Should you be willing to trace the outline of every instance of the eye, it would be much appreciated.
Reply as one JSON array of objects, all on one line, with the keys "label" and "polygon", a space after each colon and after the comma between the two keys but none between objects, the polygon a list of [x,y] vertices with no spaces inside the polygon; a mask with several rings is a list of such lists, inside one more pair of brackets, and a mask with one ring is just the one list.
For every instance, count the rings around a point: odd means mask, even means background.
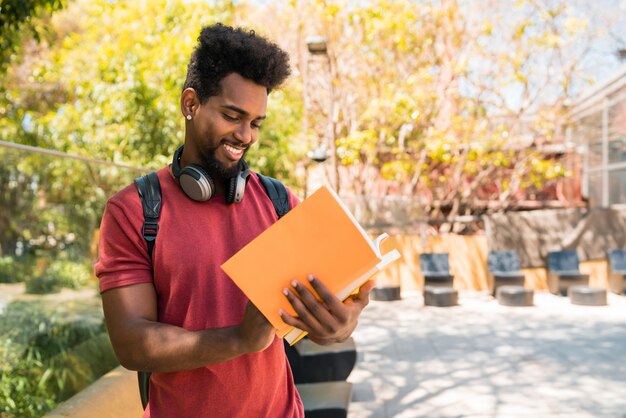
[{"label": "eye", "polygon": [[262,122],[252,122],[251,125],[252,128],[256,129],[260,129],[262,124],[260,123]]},{"label": "eye", "polygon": [[223,115],[224,119],[228,121],[232,121],[233,122],[238,120],[239,119],[235,116],[230,115],[226,113],[221,114]]}]

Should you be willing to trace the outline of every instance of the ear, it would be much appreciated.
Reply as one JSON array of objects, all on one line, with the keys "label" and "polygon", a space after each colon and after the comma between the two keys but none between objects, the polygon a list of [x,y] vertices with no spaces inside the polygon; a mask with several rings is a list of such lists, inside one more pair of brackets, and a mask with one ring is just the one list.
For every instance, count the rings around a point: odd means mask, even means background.
[{"label": "ear", "polygon": [[193,88],[187,87],[189,88],[185,88],[181,95],[181,111],[184,117],[190,116],[193,117],[199,106],[199,101],[196,93]]}]

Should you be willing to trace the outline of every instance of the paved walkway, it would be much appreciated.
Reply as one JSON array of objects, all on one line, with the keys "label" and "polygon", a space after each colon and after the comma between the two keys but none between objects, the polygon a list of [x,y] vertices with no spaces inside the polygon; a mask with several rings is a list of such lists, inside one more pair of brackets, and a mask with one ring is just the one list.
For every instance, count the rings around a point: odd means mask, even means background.
[{"label": "paved walkway", "polygon": [[391,302],[372,301],[366,310],[354,335],[359,353],[357,364],[348,380],[353,383],[353,400],[350,406],[349,418],[486,417],[626,417],[626,297],[610,294],[608,307],[592,307],[571,305],[569,299],[542,292],[535,292],[535,307],[503,307],[489,296],[477,293],[460,295],[460,306],[448,308],[424,307],[419,292],[403,292],[403,300]]}]

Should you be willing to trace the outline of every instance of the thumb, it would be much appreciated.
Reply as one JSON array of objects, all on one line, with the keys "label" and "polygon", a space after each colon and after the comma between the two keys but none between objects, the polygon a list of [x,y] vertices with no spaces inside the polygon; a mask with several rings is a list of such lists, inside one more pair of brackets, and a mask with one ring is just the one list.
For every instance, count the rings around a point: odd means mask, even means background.
[{"label": "thumb", "polygon": [[376,280],[374,279],[370,279],[361,286],[359,290],[359,295],[364,294],[369,294],[371,291],[376,285]]},{"label": "thumb", "polygon": [[355,295],[355,298],[360,301],[369,301],[369,295],[371,291],[376,285],[376,281],[372,279],[371,279],[366,282],[360,287],[357,295]]},{"label": "thumb", "polygon": [[351,305],[355,303],[362,305],[364,304],[367,305],[369,301],[369,295],[372,289],[376,286],[376,282],[373,278],[367,281],[359,288],[358,293],[353,294],[344,301],[345,304]]}]

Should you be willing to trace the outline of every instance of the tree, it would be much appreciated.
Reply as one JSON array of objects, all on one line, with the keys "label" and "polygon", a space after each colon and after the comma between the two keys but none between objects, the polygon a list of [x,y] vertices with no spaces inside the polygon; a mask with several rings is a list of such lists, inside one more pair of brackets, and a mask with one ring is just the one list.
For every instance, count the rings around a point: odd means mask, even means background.
[{"label": "tree", "polygon": [[[156,169],[170,162],[172,153],[183,141],[183,121],[178,106],[187,64],[201,27],[216,22],[232,23],[247,6],[233,1],[191,2],[183,0],[124,2],[96,0],[88,2],[72,2],[51,18],[33,19],[34,26],[46,23],[48,30],[40,42],[25,41],[21,54],[14,60],[0,84],[6,93],[0,99],[0,139],[66,152],[72,154],[148,169]],[[10,253],[17,242],[46,241],[50,222],[58,226],[63,225],[61,235],[77,236],[84,240],[83,247],[88,247],[89,231],[97,226],[106,198],[129,182],[141,172],[54,159],[37,155],[21,154],[20,167],[4,167],[6,178],[17,177],[17,171],[31,175],[23,180],[35,186],[31,194],[20,197],[21,203],[8,199],[0,202],[6,223],[0,217],[0,243]],[[290,182],[290,175],[302,151],[290,141],[298,130],[301,111],[298,104],[299,88],[297,82],[271,94],[268,109],[269,116],[261,133],[263,140],[250,153],[251,166],[284,180],[297,190],[298,182]],[[45,211],[14,209],[31,207],[46,201]],[[59,219],[67,215],[74,210],[71,221]],[[49,215],[55,211],[59,213],[53,223]]]},{"label": "tree", "polygon": [[[568,169],[557,156],[540,151],[537,140],[548,143],[560,140],[566,100],[574,95],[585,73],[579,45],[596,37],[579,10],[564,0],[553,2],[534,0],[491,2],[477,11],[469,1],[422,2],[405,0],[376,0],[357,4],[343,0],[286,0],[269,3],[223,1],[211,3],[177,0],[150,2],[94,1],[69,3],[65,9],[44,20],[48,29],[39,43],[26,42],[0,84],[0,138],[149,169],[167,164],[176,146],[182,142],[182,121],[177,104],[186,63],[201,25],[218,21],[247,26],[276,40],[291,53],[295,74],[285,88],[270,95],[268,116],[259,145],[249,153],[252,167],[283,179],[297,191],[310,166],[306,160],[307,150],[326,143],[332,157],[323,166],[330,181],[347,198],[354,195],[365,218],[386,212],[384,196],[393,196],[407,208],[403,216],[412,221],[419,217],[450,219],[459,214],[476,214],[486,210],[505,210],[555,187],[556,179],[568,175]],[[105,198],[124,184],[136,174],[89,166],[45,169],[36,184],[46,185],[44,200],[51,202],[96,196],[93,213],[100,211]],[[309,35],[324,35],[329,49],[325,56],[310,56],[304,42]],[[20,169],[32,173],[44,165],[36,156],[23,159]]]},{"label": "tree", "polygon": [[[340,179],[336,186],[345,196],[356,195],[372,216],[382,208],[374,202],[390,195],[420,202],[424,213],[409,214],[413,219],[424,215],[430,218],[451,219],[460,214],[509,209],[554,187],[558,179],[571,174],[559,156],[542,150],[539,141],[549,144],[562,141],[563,127],[567,121],[565,105],[580,88],[579,79],[585,81],[580,48],[596,35],[587,25],[585,15],[565,1],[522,1],[492,2],[476,11],[475,3],[452,0],[433,2],[378,0],[357,5],[346,1],[294,1],[277,4],[268,14],[277,33],[291,34],[282,38],[289,47],[301,77],[309,76],[303,90],[307,123],[303,128],[305,141],[314,145],[318,134],[328,143],[338,165],[335,171]],[[326,67],[319,65],[312,77],[307,70],[313,61],[300,46],[306,37],[314,34],[326,36],[327,44]],[[333,185],[332,167],[328,174]]]},{"label": "tree", "polygon": [[0,74],[2,74],[10,60],[12,55],[18,52],[22,39],[32,37],[37,40],[40,39],[45,31],[45,27],[39,24],[40,21],[38,17],[48,15],[64,6],[64,0],[0,0]]},{"label": "tree", "polygon": [[[0,126],[1,139],[139,167],[156,167],[168,162],[175,146],[182,141],[177,105],[186,63],[201,25],[217,20],[227,20],[229,4],[210,7],[184,2],[136,2],[125,4],[103,1],[75,2],[52,17],[47,37],[42,42],[29,44],[24,50],[25,54],[10,67],[2,83],[6,92],[0,111],[5,113]],[[4,168],[8,177],[17,178],[24,175],[33,192],[20,203],[8,199],[1,212],[10,214],[12,227],[3,229],[2,243],[19,241],[36,245],[40,242],[63,243],[58,237],[77,236],[84,251],[91,243],[91,232],[98,226],[105,199],[140,173],[29,154],[22,155],[18,165]],[[15,212],[18,207],[31,207],[26,212]],[[180,25],[185,20],[190,26]]]}]

